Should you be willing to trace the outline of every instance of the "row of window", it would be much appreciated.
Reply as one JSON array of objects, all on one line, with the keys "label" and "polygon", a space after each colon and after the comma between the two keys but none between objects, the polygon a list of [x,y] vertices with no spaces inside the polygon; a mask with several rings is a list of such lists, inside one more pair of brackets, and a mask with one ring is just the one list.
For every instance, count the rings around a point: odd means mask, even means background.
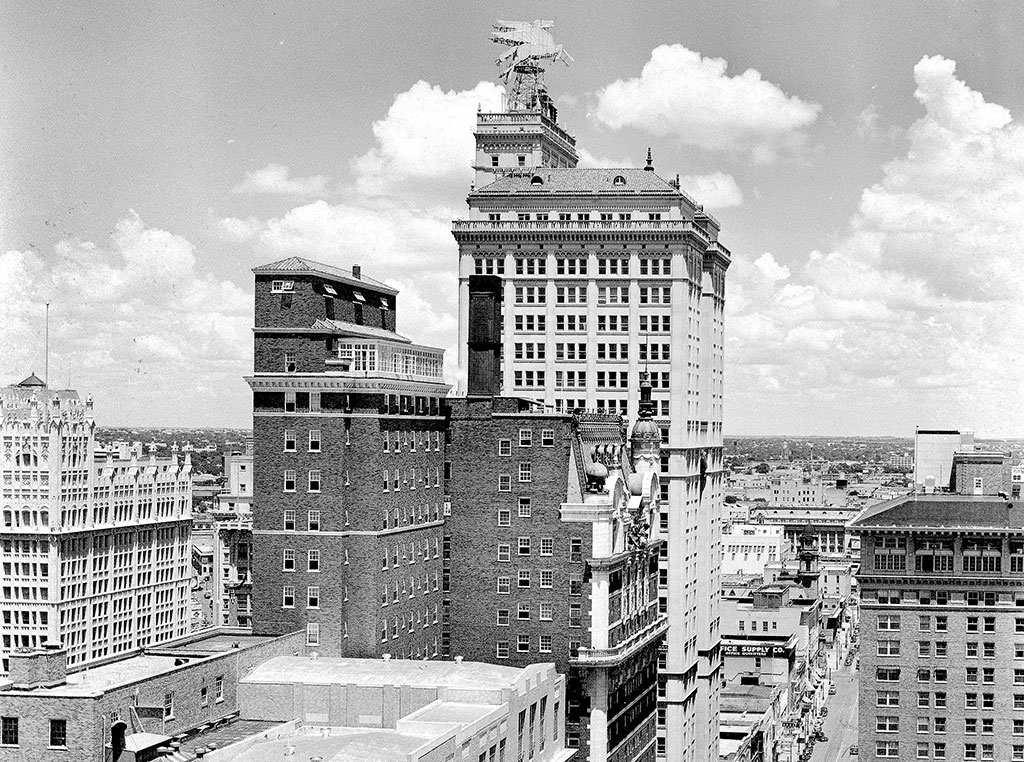
[{"label": "row of window", "polygon": [[[996,616],[967,615],[964,620],[965,632],[970,633],[995,633],[997,629]],[[948,615],[917,615],[919,632],[947,632],[949,627]],[[899,632],[902,627],[901,614],[878,614],[876,622],[876,629],[880,632]],[[1014,617],[1014,633],[1024,633],[1024,617]]]},{"label": "row of window", "polygon": [[430,574],[425,574],[421,584],[413,577],[395,580],[390,587],[386,584],[381,587],[381,607],[386,608],[391,603],[399,603],[402,598],[415,599],[418,590],[421,595],[427,595],[432,591],[436,593],[439,589],[439,574],[435,571],[433,577],[433,585],[431,589]]},{"label": "row of window", "polygon": [[[519,569],[516,578],[516,589],[530,589],[534,578],[531,569]],[[537,576],[540,589],[553,589],[554,570],[550,569],[540,569]],[[496,586],[496,593],[504,595],[510,594],[512,589],[512,577],[502,575],[497,577]],[[570,595],[575,596],[582,595],[582,578],[573,577],[570,581]],[[570,618],[572,615],[574,606],[578,608],[576,613],[580,613],[580,604],[570,604]]]},{"label": "row of window", "polygon": [[[915,601],[920,605],[929,605],[946,606],[952,603],[962,603],[968,606],[996,606],[1002,603],[1009,603],[1008,594],[1001,594],[995,591],[975,591],[971,590],[962,592],[945,590],[911,590],[885,589],[873,590],[867,589],[862,594],[862,598],[865,602],[886,605],[900,605],[901,603]],[[1024,607],[1024,593],[1013,593],[1012,603],[1019,607]]]},{"label": "row of window", "polygon": [[[633,217],[633,212],[601,212],[596,214],[599,221],[631,221]],[[527,212],[516,212],[516,221],[549,221],[553,219],[552,213],[546,212],[539,212],[532,215]],[[575,213],[575,219],[573,214],[568,212],[556,212],[557,221],[589,221],[593,218],[590,212]],[[488,221],[502,221],[502,212],[489,212]],[[648,212],[647,221],[656,221],[662,218],[662,212]],[[518,158],[518,166],[522,167],[526,166],[526,156],[521,154]],[[491,155],[491,167],[499,167],[497,155]],[[536,185],[542,184],[540,176],[535,176],[531,182]],[[616,185],[625,185],[625,180],[616,183]]]},{"label": "row of window", "polygon": [[[639,275],[644,276],[670,276],[672,272],[671,261],[668,257],[639,257]],[[515,257],[515,274],[520,276],[547,275],[547,260],[543,257]],[[607,275],[629,275],[629,257],[597,257],[597,274],[602,276]],[[474,271],[476,275],[505,275],[505,257],[476,257],[474,261]],[[556,275],[587,275],[587,260],[582,258],[557,257],[556,262]]]},{"label": "row of window", "polygon": [[410,541],[407,547],[405,543],[398,543],[391,547],[390,552],[386,548],[382,554],[382,570],[389,569],[389,557],[391,567],[396,568],[402,563],[409,565],[415,564],[418,556],[422,557],[424,561],[433,558],[439,558],[439,542],[436,537],[433,541],[433,555],[431,555],[430,538],[423,540],[422,549],[418,549],[415,541]]},{"label": "row of window", "polygon": [[[980,693],[980,702],[978,693],[969,692],[964,694],[964,709],[970,709],[995,710],[995,693]],[[918,692],[918,707],[923,708],[947,708],[947,697],[945,693]],[[891,690],[877,690],[876,695],[876,705],[880,707],[890,706],[895,707],[899,706],[899,691]],[[1013,711],[1024,711],[1024,693],[1013,694]],[[934,732],[945,732],[946,718],[937,716],[933,721]],[[922,720],[926,722],[928,718],[918,718],[918,732],[922,732],[921,727]],[[1013,724],[1024,723],[1024,719],[1015,719]]]},{"label": "row of window", "polygon": [[[551,537],[544,537],[535,545],[532,538],[528,536],[517,536],[516,546],[517,550],[516,555],[521,556],[530,556],[534,548],[537,548],[540,556],[554,556],[555,539]],[[497,545],[497,561],[510,561],[512,553],[512,545],[507,543],[503,543]]]},{"label": "row of window", "polygon": [[434,451],[438,453],[441,449],[441,433],[438,429],[432,432],[428,431],[415,430],[411,431],[382,431],[383,452],[400,453],[404,450],[410,452],[416,452],[419,448],[426,452]]},{"label": "row of window", "polygon": [[[541,621],[553,621],[554,607],[552,603],[546,602],[542,602],[537,605],[538,619]],[[530,603],[519,603],[516,613],[516,620],[525,621],[531,620],[533,608]],[[496,626],[510,626],[511,614],[510,609],[504,608],[500,608],[496,610]]]},{"label": "row of window", "polygon": [[[0,745],[7,746],[20,746],[20,717],[0,717]],[[60,719],[50,718],[49,725],[48,746],[52,748],[65,749],[68,745],[67,723],[66,719]]]},{"label": "row of window", "polygon": [[[310,510],[307,514],[307,531],[320,531],[321,525],[321,511],[317,510]],[[283,529],[287,531],[296,531],[296,510],[283,510]]]},{"label": "row of window", "polygon": [[[964,735],[995,735],[995,717],[967,717],[964,721]],[[946,733],[946,717],[918,717],[918,733]],[[880,715],[874,719],[874,731],[881,733],[899,733],[899,717],[895,715]],[[1013,720],[1011,731],[1013,735],[1024,735],[1024,718]],[[977,693],[972,693],[975,698],[977,704]],[[977,709],[977,707],[968,707],[968,709]]]},{"label": "row of window", "polygon": [[394,639],[398,638],[403,629],[410,633],[414,632],[418,624],[421,628],[427,628],[433,624],[438,624],[439,620],[438,608],[434,607],[432,620],[428,610],[425,614],[419,611],[409,612],[407,618],[405,615],[393,617],[390,622],[386,617],[381,620],[381,642],[386,642],[389,638]]},{"label": "row of window", "polygon": [[[964,683],[968,685],[978,684],[980,676],[980,684],[995,684],[996,676],[996,667],[985,667],[981,668],[968,666],[964,668]],[[949,675],[948,670],[943,668],[930,669],[925,668],[916,670],[917,682],[928,682],[947,683]],[[877,667],[876,672],[876,681],[881,682],[898,682],[901,677],[901,667]],[[878,656],[899,656],[901,652],[897,641],[879,641]],[[1024,685],[1024,668],[1013,668],[1013,684],[1018,685]],[[1024,658],[1024,650],[1020,654]]]},{"label": "row of window", "polygon": [[[510,659],[510,640],[500,640],[496,642],[495,655],[497,659]],[[525,634],[521,634],[516,636],[516,653],[529,653],[531,648],[531,637]],[[550,653],[551,635],[539,635],[538,640],[538,651],[545,653]],[[570,659],[578,656],[581,643],[580,639],[569,637],[568,642]],[[571,747],[578,746],[578,739],[575,745],[571,743],[567,735],[567,745]]]},{"label": "row of window", "polygon": [[[529,428],[520,428],[518,431],[518,447],[523,448],[532,447],[534,442],[534,430]],[[540,433],[540,446],[545,447],[554,447],[554,429],[542,429]],[[501,457],[507,457],[512,455],[512,439],[498,439],[498,455]]]},{"label": "row of window", "polygon": [[424,489],[441,488],[441,469],[439,465],[432,468],[419,468],[423,478],[417,477],[417,469],[413,467],[405,470],[406,475],[403,480],[401,469],[385,469],[382,473],[383,492],[396,492],[401,491],[403,483],[407,485],[409,490],[416,490],[419,483]]},{"label": "row of window", "polygon": [[[296,571],[296,550],[287,548],[282,550],[282,571]],[[307,563],[306,570],[309,572],[320,572],[320,550],[316,549],[311,549],[307,551]]]},{"label": "row of window", "polygon": [[[622,315],[597,315],[597,333],[629,333],[629,317]],[[518,314],[514,316],[515,324],[516,333],[545,332],[547,327],[546,316],[537,314]],[[588,325],[586,315],[566,314],[568,315],[556,315],[556,332],[575,332],[586,333]]]},{"label": "row of window", "polygon": [[[320,605],[320,586],[309,586],[307,589],[306,608],[313,609],[319,609]],[[295,608],[295,596],[296,590],[295,586],[282,586],[282,608]]]},{"label": "row of window", "polygon": [[[917,741],[915,752],[915,759],[934,759],[943,760],[947,759],[947,742],[937,742]],[[976,760],[995,760],[993,743],[986,743],[979,744],[973,743],[965,743],[962,759],[969,762]],[[879,758],[900,758],[899,741],[877,740],[875,750],[875,756]],[[1024,744],[1014,744],[1011,748],[1011,761],[1016,762],[1024,759]]]},{"label": "row of window", "polygon": [[[318,469],[308,470],[307,477],[307,491],[316,493],[321,491],[322,481],[322,472]],[[297,474],[296,470],[290,469],[285,469],[283,475],[283,486],[282,488],[284,492],[296,492],[297,486]]]}]

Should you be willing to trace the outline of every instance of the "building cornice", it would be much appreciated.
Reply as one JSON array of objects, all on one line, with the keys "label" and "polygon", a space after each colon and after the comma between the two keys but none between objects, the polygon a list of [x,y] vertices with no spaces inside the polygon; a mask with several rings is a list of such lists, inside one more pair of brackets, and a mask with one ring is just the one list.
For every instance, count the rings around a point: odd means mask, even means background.
[{"label": "building cornice", "polygon": [[620,242],[624,240],[697,243],[704,249],[711,243],[707,233],[690,221],[683,220],[593,221],[526,221],[454,220],[451,231],[459,243],[467,243],[489,241],[538,242],[559,241],[602,242]]},{"label": "building cornice", "polygon": [[668,615],[662,615],[644,629],[613,647],[602,649],[580,648],[578,657],[570,660],[572,665],[585,668],[610,668],[620,664],[644,648],[658,641],[667,634],[669,627]]},{"label": "building cornice", "polygon": [[[402,376],[378,373],[373,376],[357,376],[340,372],[336,374],[255,374],[244,379],[254,391],[339,391],[350,392],[357,391],[421,393],[428,395],[447,396],[451,386],[440,381],[413,380]],[[328,410],[312,414],[317,415],[329,414]],[[254,415],[261,414],[254,411]]]}]

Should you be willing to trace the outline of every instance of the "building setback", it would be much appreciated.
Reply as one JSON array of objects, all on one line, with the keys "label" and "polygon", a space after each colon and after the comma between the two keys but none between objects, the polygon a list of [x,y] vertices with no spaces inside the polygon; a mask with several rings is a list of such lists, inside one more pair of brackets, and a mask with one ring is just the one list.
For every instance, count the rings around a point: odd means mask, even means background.
[{"label": "building setback", "polygon": [[851,526],[862,537],[859,580],[861,595],[861,631],[859,729],[861,755],[892,759],[987,760],[1024,759],[1024,512],[999,498],[950,495],[920,495],[895,499],[871,508]]},{"label": "building setback", "polygon": [[[575,140],[557,122],[557,111],[541,86],[525,110],[521,97],[500,113],[477,113],[475,184],[468,197],[468,217],[452,222],[459,249],[459,363],[468,395],[477,394],[496,373],[500,395],[529,397],[560,413],[581,409],[638,415],[640,370],[648,368],[654,389],[655,419],[662,435],[661,510],[657,520],[669,547],[662,566],[661,606],[672,622],[667,646],[659,748],[670,760],[718,759],[717,698],[720,683],[719,614],[722,487],[722,384],[724,287],[731,254],[718,241],[719,223],[674,182],[658,177],[649,154],[645,169],[579,169]],[[487,298],[499,306],[500,319],[488,318]]]},{"label": "building setback", "polygon": [[399,657],[420,658],[440,655],[443,419],[441,400],[450,388],[442,382],[442,350],[416,345],[395,332],[396,291],[362,275],[357,265],[350,271],[295,258],[255,268],[255,373],[247,379],[253,390],[254,419],[253,572],[254,632],[277,635],[304,628],[308,644],[327,656],[368,657],[387,652]]},{"label": "building setback", "polygon": [[33,374],[19,384],[0,388],[0,437],[3,443],[0,544],[2,551],[2,676],[8,673],[11,654],[15,649],[64,646],[69,666],[79,667],[186,635],[189,627],[189,583],[191,572],[191,467],[189,458],[118,460],[96,452],[92,399],[83,402],[75,390],[52,390]]}]

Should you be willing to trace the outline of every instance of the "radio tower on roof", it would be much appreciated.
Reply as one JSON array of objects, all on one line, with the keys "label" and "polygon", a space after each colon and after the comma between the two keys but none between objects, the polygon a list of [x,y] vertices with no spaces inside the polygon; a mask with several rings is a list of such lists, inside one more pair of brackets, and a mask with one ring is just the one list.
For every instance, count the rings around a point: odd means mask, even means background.
[{"label": "radio tower on roof", "polygon": [[495,61],[502,69],[500,78],[509,87],[506,99],[507,111],[533,111],[542,110],[545,104],[549,100],[543,79],[544,69],[542,61],[563,61],[567,66],[573,59],[560,45],[556,45],[549,30],[553,25],[553,21],[513,22],[499,20],[493,27],[491,41],[510,47]]}]

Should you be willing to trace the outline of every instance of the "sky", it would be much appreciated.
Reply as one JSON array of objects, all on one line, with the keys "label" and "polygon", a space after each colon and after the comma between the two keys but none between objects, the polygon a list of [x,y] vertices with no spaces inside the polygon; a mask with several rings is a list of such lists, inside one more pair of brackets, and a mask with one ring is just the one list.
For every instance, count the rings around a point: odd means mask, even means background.
[{"label": "sky", "polygon": [[911,435],[915,427],[961,427],[992,437],[1024,436],[1024,93],[1024,4],[1011,2],[600,2],[178,3],[112,1],[96,4],[9,2],[0,5],[0,384],[44,371],[44,304],[50,303],[50,383],[93,395],[100,425],[250,427],[252,398],[243,377],[252,369],[252,267],[294,254],[364,272],[399,288],[398,330],[420,343],[446,348],[449,378],[457,376],[457,252],[450,221],[465,216],[476,110],[499,107],[502,92],[489,31],[496,19],[554,20],[553,34],[575,60],[546,73],[562,126],[575,135],[584,166],[642,166],[649,146],[659,175],[674,178],[722,222],[721,240],[733,253],[726,286],[725,433],[732,434]]}]

